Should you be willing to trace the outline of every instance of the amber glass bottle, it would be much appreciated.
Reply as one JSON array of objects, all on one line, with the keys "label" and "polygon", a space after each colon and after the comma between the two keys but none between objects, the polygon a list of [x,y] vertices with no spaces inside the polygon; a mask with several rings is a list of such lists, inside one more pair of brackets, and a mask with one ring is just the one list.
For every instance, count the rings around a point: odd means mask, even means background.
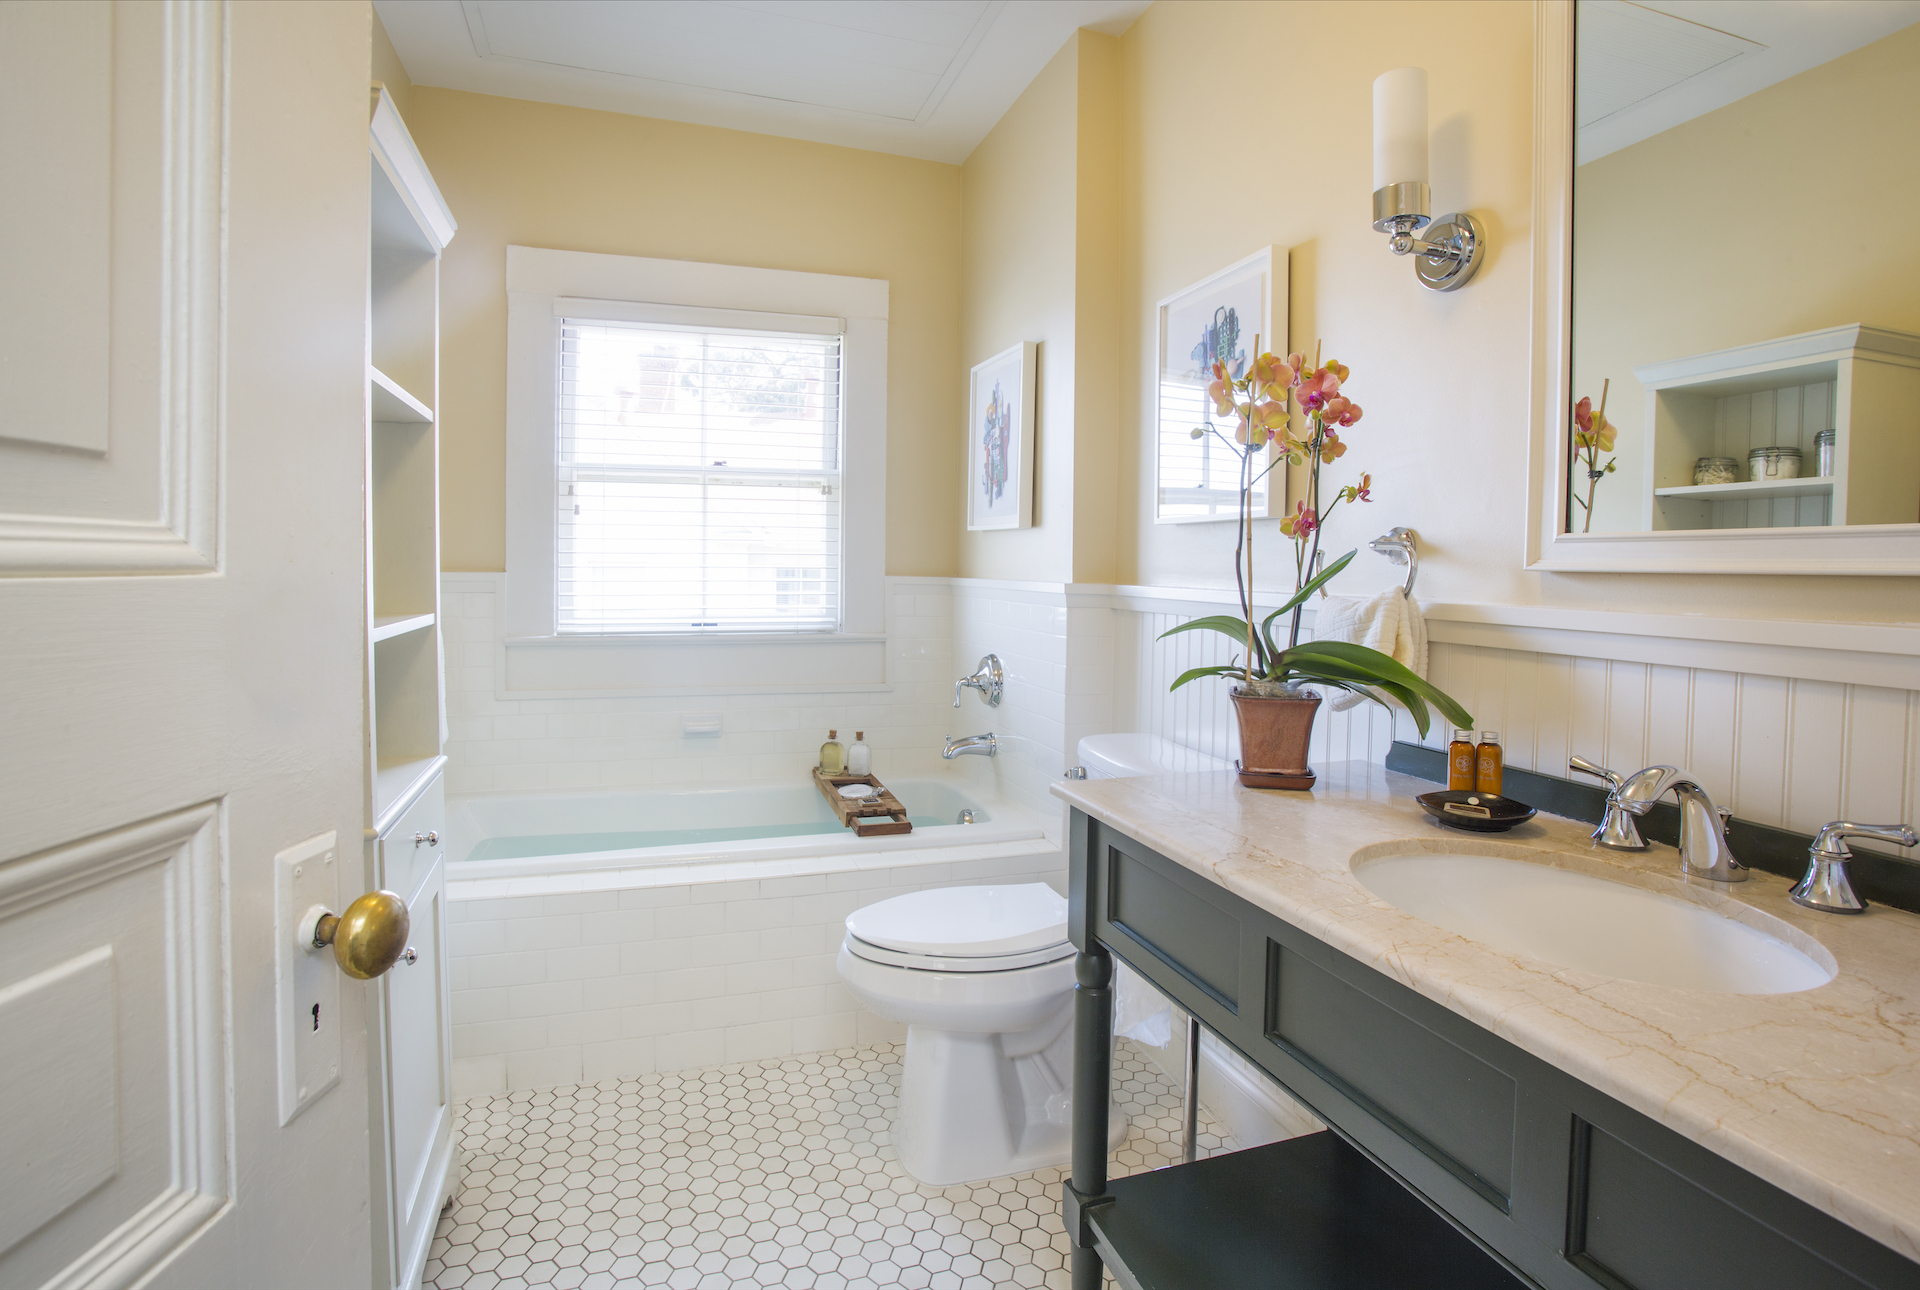
[{"label": "amber glass bottle", "polygon": [[1499,734],[1494,731],[1483,731],[1476,752],[1476,766],[1474,788],[1476,792],[1498,796],[1502,795],[1503,773],[1503,753],[1499,740]]},{"label": "amber glass bottle", "polygon": [[823,774],[830,776],[844,775],[846,769],[844,747],[837,740],[837,730],[830,730],[828,741],[821,746],[819,767]]},{"label": "amber glass bottle", "polygon": [[1473,791],[1476,783],[1476,749],[1469,730],[1456,730],[1448,749],[1448,789],[1454,791]]}]

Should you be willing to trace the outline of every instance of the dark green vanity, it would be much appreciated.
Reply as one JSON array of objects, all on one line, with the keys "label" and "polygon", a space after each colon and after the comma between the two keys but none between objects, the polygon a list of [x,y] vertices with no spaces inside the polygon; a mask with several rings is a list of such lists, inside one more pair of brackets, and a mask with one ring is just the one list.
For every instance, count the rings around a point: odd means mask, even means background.
[{"label": "dark green vanity", "polygon": [[[1120,1285],[1150,1290],[1172,1287],[1339,1287],[1343,1290],[1533,1286],[1572,1290],[1809,1290],[1920,1287],[1917,1263],[1075,807],[1070,841],[1071,937],[1079,951],[1073,1172],[1064,1203],[1076,1290],[1095,1290],[1105,1263]],[[1124,960],[1318,1115],[1332,1131],[1115,1181],[1105,1176],[1113,957]]]}]

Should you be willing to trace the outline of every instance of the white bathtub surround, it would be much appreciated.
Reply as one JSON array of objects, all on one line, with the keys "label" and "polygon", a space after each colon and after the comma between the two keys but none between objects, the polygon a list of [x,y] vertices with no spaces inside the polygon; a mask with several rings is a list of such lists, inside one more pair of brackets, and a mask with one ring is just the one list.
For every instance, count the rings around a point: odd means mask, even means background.
[{"label": "white bathtub surround", "polygon": [[[908,811],[912,832],[856,839],[837,819],[812,782],[461,795],[448,800],[448,856],[460,899],[541,895],[833,872],[915,863],[933,858],[901,853],[940,851],[948,860],[1046,856],[1059,849],[1046,820],[983,795],[977,787],[952,774],[892,780],[889,787]],[[964,811],[974,823],[960,823]]]},{"label": "white bathtub surround", "polygon": [[[886,864],[782,876],[730,877],[746,865],[655,866],[630,879],[650,886],[475,899],[458,879],[450,885],[449,936],[452,960],[454,1087],[460,1097],[677,1070],[902,1039],[906,1028],[878,1018],[856,1003],[834,968],[847,914],[883,898],[932,887],[1046,881],[1064,892],[1064,861],[1056,847],[1037,854],[969,858],[965,848],[889,854]],[[525,884],[570,881],[567,875],[484,880]]]},{"label": "white bathtub surround", "polygon": [[[468,1150],[463,1186],[441,1222],[424,1275],[427,1290],[510,1284],[530,1290],[613,1290],[615,1286],[801,1285],[859,1290],[1068,1286],[1068,1243],[1059,1216],[1061,1168],[936,1190],[917,1184],[902,1171],[890,1140],[890,1118],[900,1070],[899,1045],[882,1046],[474,1099],[461,1108],[457,1129]],[[1177,1162],[1180,1151],[1180,1093],[1128,1043],[1120,1044],[1114,1060],[1114,1104],[1132,1126],[1109,1163],[1116,1178]],[[1203,1157],[1238,1148],[1203,1117],[1199,1144]]]}]

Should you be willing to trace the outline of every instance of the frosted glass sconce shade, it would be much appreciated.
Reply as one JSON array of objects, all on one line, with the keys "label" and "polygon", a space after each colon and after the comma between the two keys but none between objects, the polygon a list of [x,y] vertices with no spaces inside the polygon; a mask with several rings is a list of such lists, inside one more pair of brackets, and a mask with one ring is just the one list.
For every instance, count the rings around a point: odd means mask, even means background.
[{"label": "frosted glass sconce shade", "polygon": [[[1472,277],[1480,261],[1485,232],[1472,216],[1462,213],[1442,215],[1436,223],[1430,216],[1430,161],[1428,111],[1428,76],[1425,69],[1409,66],[1384,73],[1373,82],[1373,229],[1390,235],[1390,246],[1396,255],[1415,254],[1416,277],[1433,290],[1455,290]],[[1414,236],[1426,229],[1426,238]]]}]

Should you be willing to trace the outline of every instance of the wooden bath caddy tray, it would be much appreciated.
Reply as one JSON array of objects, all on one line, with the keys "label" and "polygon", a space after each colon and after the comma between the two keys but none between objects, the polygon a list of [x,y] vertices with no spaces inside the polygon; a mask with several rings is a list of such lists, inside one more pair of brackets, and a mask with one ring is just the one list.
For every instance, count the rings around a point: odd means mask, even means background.
[{"label": "wooden bath caddy tray", "polygon": [[[906,810],[894,795],[873,775],[826,775],[817,766],[812,773],[817,787],[840,821],[861,837],[905,834],[913,831]],[[837,791],[843,785],[866,784],[878,790],[877,795],[859,799],[847,799]]]}]

